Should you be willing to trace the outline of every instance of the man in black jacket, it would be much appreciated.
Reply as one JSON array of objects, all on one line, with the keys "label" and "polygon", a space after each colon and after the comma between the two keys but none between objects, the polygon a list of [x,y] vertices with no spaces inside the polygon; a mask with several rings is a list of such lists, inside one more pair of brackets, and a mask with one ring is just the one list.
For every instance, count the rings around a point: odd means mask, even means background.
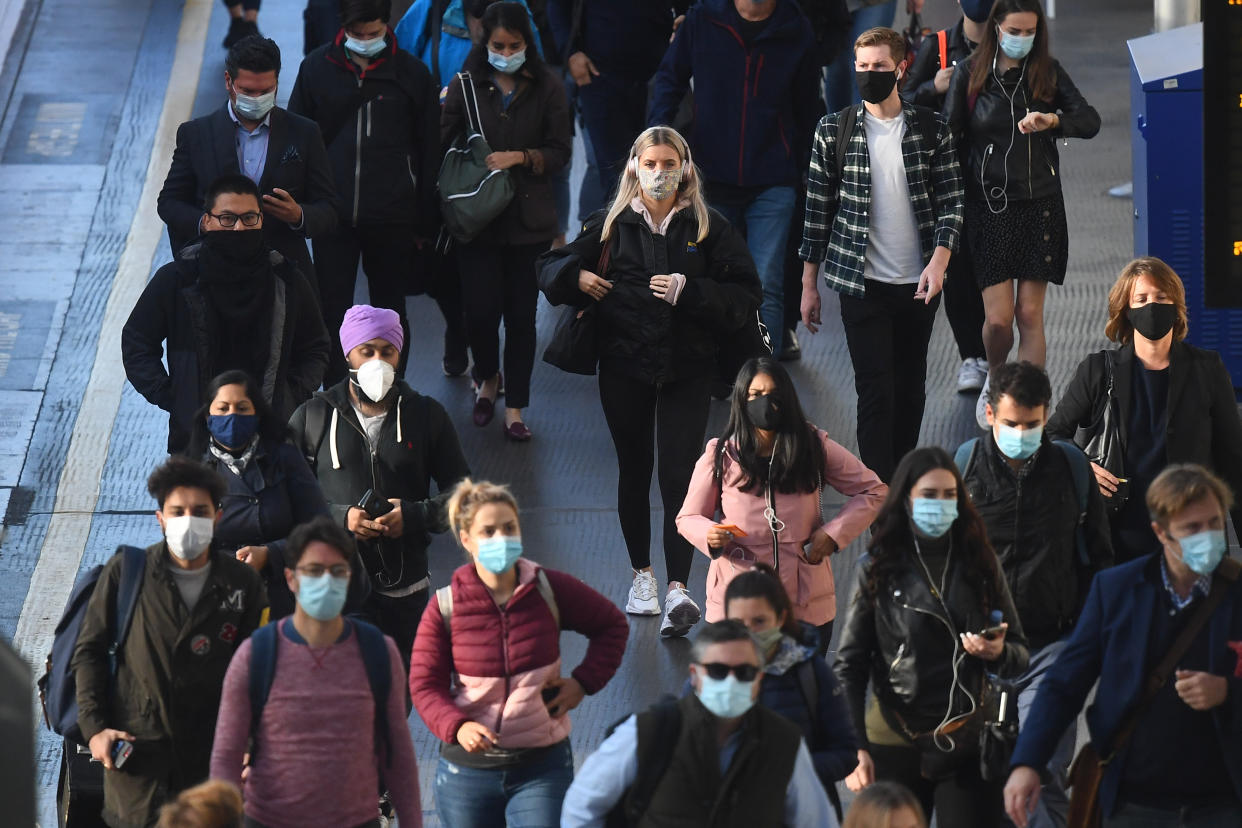
[{"label": "man in black jacket", "polygon": [[[397,47],[395,36],[386,28],[390,0],[345,0],[340,4],[341,28],[333,41],[312,51],[302,62],[289,103],[289,111],[316,121],[322,130],[342,208],[337,229],[312,241],[324,321],[328,330],[338,330],[346,310],[352,305],[359,259],[366,274],[371,304],[398,312],[407,345],[402,351],[397,375],[405,375],[409,337],[405,298],[426,276],[417,268],[419,249],[426,249],[439,228],[436,180],[440,163],[438,91],[427,68],[418,59]],[[460,302],[446,302],[436,293],[446,320],[446,356],[453,355],[464,372],[465,335]],[[344,362],[333,361],[324,382],[333,385],[345,377]]]},{"label": "man in black jacket", "polygon": [[[397,313],[389,309],[360,305],[347,310],[340,332],[341,348],[348,365],[348,378],[314,396],[295,412],[289,426],[317,476],[333,517],[356,536],[360,555],[372,580],[372,592],[362,613],[396,642],[408,673],[413,639],[429,594],[427,551],[431,535],[448,529],[444,505],[455,484],[470,473],[454,428],[440,403],[413,390],[394,374],[404,336]],[[438,493],[430,493],[433,479]]]},{"label": "man in black jacket", "polygon": [[[103,819],[112,828],[140,828],[154,824],[163,801],[207,778],[217,714],[225,673],[235,649],[266,619],[268,603],[259,574],[230,554],[214,549],[211,540],[225,486],[216,473],[185,457],[172,457],[148,478],[148,490],[158,503],[157,517],[165,538],[147,549],[144,571],[127,637],[119,655],[114,687],[109,668],[113,618],[120,578],[122,555],[116,555],[106,564],[84,616],[72,662],[76,683],[80,727],[93,757],[105,766]],[[118,739],[130,742],[133,750],[121,769],[113,767],[112,750]]]},{"label": "man in black jacket", "polygon": [[[205,231],[201,240],[178,252],[176,260],[161,267],[144,289],[121,334],[122,355],[128,379],[146,399],[169,413],[168,452],[181,452],[188,444],[194,412],[207,401],[202,397],[210,379],[226,370],[239,369],[258,379],[264,398],[282,421],[320,385],[328,360],[330,345],[311,286],[295,266],[280,253],[267,247],[258,189],[249,178],[232,173],[211,184],[201,214]],[[167,350],[167,369],[161,360]]]},{"label": "man in black jacket", "polygon": [[267,243],[292,262],[313,282],[315,274],[305,240],[331,232],[337,221],[336,195],[327,156],[317,124],[274,105],[280,64],[280,50],[273,40],[254,35],[242,39],[227,52],[225,77],[229,100],[217,111],[180,125],[171,165],[157,202],[158,213],[167,226],[174,255],[205,230],[201,208],[208,186],[221,175],[242,173],[261,189]]},{"label": "man in black jacket", "polygon": [[[1059,655],[1075,623],[1095,573],[1111,565],[1113,557],[1109,525],[1103,501],[1085,456],[1072,443],[1051,441],[1042,433],[1049,414],[1051,387],[1045,371],[1029,362],[1008,363],[996,369],[991,377],[987,415],[993,431],[959,450],[959,463],[968,492],[986,525],[988,537],[1001,563],[1019,617],[1030,644],[1030,664],[1021,682],[1029,682],[1018,698],[1020,720],[1024,722],[1045,673]],[[1040,800],[1040,826],[1064,824],[1067,804],[1063,781],[1074,751],[1074,728],[1067,729],[1048,768],[1051,773]]]}]

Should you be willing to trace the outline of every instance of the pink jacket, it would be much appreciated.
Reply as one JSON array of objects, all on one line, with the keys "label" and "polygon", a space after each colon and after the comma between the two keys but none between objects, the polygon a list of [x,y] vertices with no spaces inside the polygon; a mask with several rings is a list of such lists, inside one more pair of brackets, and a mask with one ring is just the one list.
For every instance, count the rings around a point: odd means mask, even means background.
[{"label": "pink jacket", "polygon": [[753,566],[754,561],[776,566],[799,620],[818,626],[834,619],[836,611],[834,579],[828,559],[814,566],[802,556],[803,547],[816,529],[822,528],[842,549],[871,525],[887,494],[888,487],[864,464],[820,429],[815,429],[825,451],[826,469],[824,483],[851,498],[835,517],[825,523],[821,517],[819,492],[775,495],[776,515],[785,525],[779,536],[779,562],[773,563],[771,530],[764,515],[766,504],[762,491],[743,492],[736,487],[743,476],[733,443],[728,446],[722,459],[723,493],[717,486],[713,468],[718,440],[712,439],[697,462],[684,504],[676,520],[679,533],[702,552],[711,556],[706,539],[707,532],[716,522],[714,517],[719,496],[725,524],[734,524],[748,534],[745,538],[735,538],[711,564],[707,575],[705,619],[710,623],[726,618],[723,601],[727,585],[736,574]]},{"label": "pink jacket", "polygon": [[[516,562],[519,585],[503,609],[499,608],[471,563],[458,568],[453,575],[452,641],[446,636],[438,602],[433,595],[421,620],[414,644],[409,678],[412,702],[429,729],[444,742],[453,743],[462,724],[475,720],[500,734],[499,748],[547,747],[568,737],[571,728],[569,715],[551,718],[540,695],[545,681],[561,676],[558,627],[549,607],[534,582],[539,565],[522,557]],[[577,631],[590,639],[585,659],[572,673],[589,695],[597,692],[608,682],[621,663],[628,635],[626,618],[607,598],[568,574],[544,568],[558,607],[561,629]]]}]

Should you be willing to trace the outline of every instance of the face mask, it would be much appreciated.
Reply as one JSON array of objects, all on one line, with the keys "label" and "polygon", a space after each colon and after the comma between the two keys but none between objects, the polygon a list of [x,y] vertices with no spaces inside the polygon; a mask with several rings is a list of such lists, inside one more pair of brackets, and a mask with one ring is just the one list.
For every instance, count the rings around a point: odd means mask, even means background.
[{"label": "face mask", "polygon": [[209,547],[214,534],[214,520],[210,518],[187,515],[165,518],[164,524],[165,538],[171,554],[184,561],[193,561],[202,555]]},{"label": "face mask", "polygon": [[263,229],[246,230],[211,230],[203,235],[203,244],[228,264],[249,265],[266,252],[266,246]]},{"label": "face mask", "polygon": [[741,682],[731,673],[723,679],[713,679],[707,675],[702,675],[698,697],[701,703],[714,715],[720,718],[731,719],[742,716],[753,706],[752,691],[753,682]]},{"label": "face mask", "polygon": [[381,35],[380,37],[368,40],[361,40],[350,37],[346,37],[345,42],[345,48],[358,55],[366,57],[372,57],[380,53],[386,46],[385,38]]},{"label": "face mask", "polygon": [[978,23],[986,23],[993,5],[993,0],[959,0],[964,16],[971,21]]},{"label": "face mask", "polygon": [[334,577],[329,571],[317,576],[298,575],[298,587],[297,602],[308,615],[318,621],[327,622],[340,615],[344,606],[348,591],[349,577]]},{"label": "face mask", "polygon": [[656,201],[662,201],[669,198],[675,194],[681,182],[682,174],[682,169],[659,170],[640,168],[637,173],[640,186],[649,197]]},{"label": "face mask", "polygon": [[911,509],[911,517],[917,529],[928,537],[938,538],[944,535],[951,527],[958,515],[957,500],[926,498],[914,498]]},{"label": "face mask", "polygon": [[766,653],[774,647],[781,639],[783,635],[783,631],[779,626],[776,626],[757,632],[752,633],[752,636],[763,652]]},{"label": "face mask", "polygon": [[1177,318],[1177,305],[1153,302],[1140,307],[1127,309],[1127,317],[1135,330],[1145,338],[1152,341],[1162,340],[1173,328]]},{"label": "face mask", "polygon": [[234,112],[238,117],[253,121],[262,121],[274,106],[276,98],[275,90],[258,96],[250,96],[244,95],[234,90],[235,100],[233,104]]},{"label": "face mask", "polygon": [[518,71],[525,63],[525,51],[524,49],[506,57],[496,52],[488,51],[488,60],[490,65],[498,71],[507,74],[512,74]]},{"label": "face mask", "polygon": [[509,570],[522,554],[522,545],[520,536],[495,535],[478,541],[476,557],[479,564],[493,574],[500,574]]},{"label": "face mask", "polygon": [[1182,560],[1191,570],[1200,575],[1210,575],[1217,567],[1223,558],[1226,550],[1226,542],[1223,530],[1206,530],[1178,540],[1182,555]]},{"label": "face mask", "polygon": [[1043,426],[1026,429],[1020,429],[998,423],[994,436],[998,449],[1007,457],[1017,460],[1024,460],[1032,456],[1040,447],[1043,430]]},{"label": "face mask", "polygon": [[767,431],[773,431],[778,429],[781,420],[779,408],[771,395],[761,395],[747,401],[746,407],[747,413],[751,421],[757,428]]},{"label": "face mask", "polygon": [[1000,31],[1000,47],[1004,54],[1011,59],[1020,60],[1024,58],[1031,52],[1036,35],[1023,36],[1015,35]]},{"label": "face mask", "polygon": [[899,77],[894,69],[889,71],[856,71],[856,81],[861,98],[865,101],[874,104],[879,104],[888,98],[892,92]]},{"label": "face mask", "polygon": [[227,448],[238,448],[247,445],[256,432],[258,425],[258,416],[251,414],[239,414],[235,413],[227,415],[207,415],[207,427],[212,437],[221,445]]},{"label": "face mask", "polygon": [[381,401],[386,397],[395,381],[395,368],[389,363],[381,359],[373,359],[366,362],[356,370],[350,370],[355,376],[354,381],[366,398],[377,403]]}]

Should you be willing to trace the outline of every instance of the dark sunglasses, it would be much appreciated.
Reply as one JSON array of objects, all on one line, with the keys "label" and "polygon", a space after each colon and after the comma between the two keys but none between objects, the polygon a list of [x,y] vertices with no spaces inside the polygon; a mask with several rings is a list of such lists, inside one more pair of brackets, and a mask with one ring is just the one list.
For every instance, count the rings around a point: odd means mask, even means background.
[{"label": "dark sunglasses", "polygon": [[699,664],[704,668],[708,676],[714,680],[723,680],[732,672],[740,682],[751,682],[756,678],[759,672],[759,668],[752,664],[746,664],[730,665],[721,663]]}]

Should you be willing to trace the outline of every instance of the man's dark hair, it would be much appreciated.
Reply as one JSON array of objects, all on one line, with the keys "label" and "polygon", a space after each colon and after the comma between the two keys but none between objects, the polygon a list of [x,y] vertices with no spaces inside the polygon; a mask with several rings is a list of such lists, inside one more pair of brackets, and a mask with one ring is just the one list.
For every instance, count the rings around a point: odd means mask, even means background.
[{"label": "man's dark hair", "polygon": [[744,624],[739,621],[731,619],[728,619],[705,625],[697,634],[693,643],[691,660],[695,663],[702,663],[701,659],[706,649],[712,645],[737,641],[745,641],[754,647],[758,663],[763,664],[764,658],[757,644]]},{"label": "man's dark hair", "polygon": [[226,483],[218,473],[199,462],[176,454],[154,470],[148,478],[147,487],[149,494],[156,499],[161,511],[168,495],[176,488],[197,488],[207,492],[212,502],[218,508],[226,492]]},{"label": "man's dark hair", "polygon": [[281,56],[279,46],[271,39],[256,35],[249,35],[236,42],[229,50],[225,60],[225,68],[230,78],[236,78],[240,69],[256,73],[275,72],[279,74],[281,67]]},{"label": "man's dark hair", "polygon": [[340,0],[340,21],[343,28],[356,23],[378,20],[387,21],[391,12],[391,0]]},{"label": "man's dark hair", "polygon": [[1001,395],[1009,395],[1019,406],[1030,408],[1049,405],[1051,400],[1051,388],[1048,376],[1043,369],[1027,361],[1005,363],[992,371],[989,382],[988,401],[995,412]]},{"label": "man's dark hair", "polygon": [[206,192],[204,202],[204,211],[213,212],[217,198],[222,194],[229,194],[248,195],[254,198],[261,210],[262,204],[259,187],[249,178],[240,174],[226,174],[218,177],[211,183]]},{"label": "man's dark hair", "polygon": [[307,547],[314,542],[321,542],[338,550],[347,562],[351,562],[354,558],[356,548],[352,535],[330,517],[326,515],[320,515],[294,528],[288,537],[285,550],[286,568],[295,570]]}]

